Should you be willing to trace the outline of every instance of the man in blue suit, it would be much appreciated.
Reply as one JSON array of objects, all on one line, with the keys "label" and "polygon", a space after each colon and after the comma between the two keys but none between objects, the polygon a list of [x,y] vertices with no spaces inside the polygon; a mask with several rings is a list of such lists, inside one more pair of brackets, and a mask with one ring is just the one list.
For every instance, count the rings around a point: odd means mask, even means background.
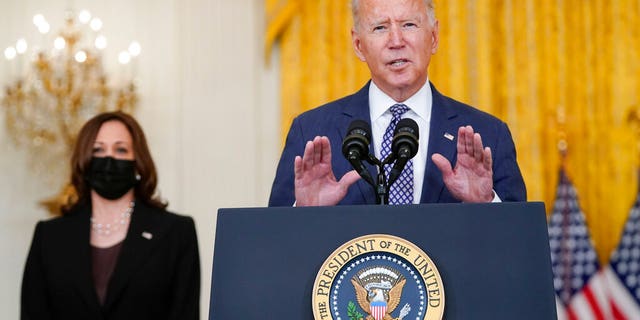
[{"label": "man in blue suit", "polygon": [[[349,204],[376,204],[376,191],[363,180],[340,153],[342,141],[351,122],[357,118],[371,123],[373,134],[370,148],[380,160],[384,157],[384,132],[395,126],[399,118],[411,118],[418,124],[420,135],[418,153],[402,173],[408,196],[402,198],[408,203],[526,201],[526,188],[516,160],[515,146],[507,125],[495,117],[440,94],[428,79],[428,67],[431,57],[437,50],[439,33],[432,0],[352,0],[353,20],[352,39],[357,58],[367,63],[372,79],[360,90],[354,94],[306,112],[294,119],[278,166],[269,201],[269,206],[307,206]],[[378,171],[372,166],[367,167],[374,178]],[[396,113],[398,106],[403,110]]]}]

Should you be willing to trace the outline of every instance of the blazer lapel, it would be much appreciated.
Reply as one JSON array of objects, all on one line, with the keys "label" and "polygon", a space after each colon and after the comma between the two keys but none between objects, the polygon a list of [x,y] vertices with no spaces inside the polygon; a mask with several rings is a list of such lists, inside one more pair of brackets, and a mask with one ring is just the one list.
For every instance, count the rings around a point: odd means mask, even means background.
[{"label": "blazer lapel", "polygon": [[[433,203],[438,202],[445,188],[440,170],[436,167],[431,158],[434,153],[438,153],[442,155],[450,161],[452,165],[455,165],[458,127],[453,120],[458,115],[455,109],[450,107],[445,97],[437,91],[431,83],[433,102],[430,123],[427,162],[423,184],[422,188],[421,203]],[[447,137],[454,137],[451,139]]]},{"label": "blazer lapel", "polygon": [[70,229],[65,236],[68,240],[66,241],[67,253],[61,253],[61,258],[67,261],[70,272],[70,277],[75,280],[75,285],[80,295],[90,309],[96,314],[100,314],[100,307],[95,287],[93,283],[91,257],[90,234],[90,207],[82,207],[68,217]]},{"label": "blazer lapel", "polygon": [[[339,123],[337,127],[341,142],[346,135],[348,127],[353,120],[364,120],[371,126],[369,103],[369,90],[370,80],[366,85],[353,95],[353,98],[349,101],[347,105],[343,110],[341,117],[339,117]],[[376,199],[375,194],[372,190],[372,186],[367,183],[364,179],[361,179],[355,183],[362,196],[364,203],[375,204]],[[365,166],[375,181],[378,173],[376,167],[366,162]],[[373,139],[371,139],[368,152],[373,153]],[[341,149],[334,151],[335,152],[341,152]],[[353,168],[349,167],[347,171],[349,171]]]},{"label": "blazer lapel", "polygon": [[140,201],[137,202],[132,215],[127,235],[125,239],[113,274],[110,280],[104,306],[104,310],[109,310],[121,295],[121,292],[125,289],[131,278],[135,273],[137,268],[146,261],[148,256],[152,251],[160,235],[159,226],[154,222],[152,210]]}]

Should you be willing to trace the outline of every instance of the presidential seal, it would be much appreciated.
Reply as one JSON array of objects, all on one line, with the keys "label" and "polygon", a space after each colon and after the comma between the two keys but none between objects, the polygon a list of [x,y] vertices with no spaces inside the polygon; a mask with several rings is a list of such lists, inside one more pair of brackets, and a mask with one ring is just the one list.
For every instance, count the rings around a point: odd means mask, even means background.
[{"label": "presidential seal", "polygon": [[328,257],[318,272],[313,287],[312,304],[315,320],[441,320],[443,316],[445,299],[442,280],[435,265],[426,253],[409,241],[390,235],[374,234],[356,238],[342,245]]}]

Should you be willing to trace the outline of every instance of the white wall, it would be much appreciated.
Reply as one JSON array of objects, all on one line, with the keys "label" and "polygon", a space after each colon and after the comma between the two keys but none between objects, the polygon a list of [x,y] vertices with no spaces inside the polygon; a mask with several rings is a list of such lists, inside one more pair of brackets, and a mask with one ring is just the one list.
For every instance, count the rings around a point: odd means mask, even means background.
[{"label": "white wall", "polygon": [[[19,37],[36,38],[37,34],[31,20],[34,14],[41,13],[48,19],[54,32],[60,25],[66,8],[87,9],[104,21],[103,31],[110,42],[104,60],[109,73],[116,74],[122,71],[116,61],[117,53],[135,39],[142,44],[142,53],[135,67],[139,86],[140,103],[136,115],[146,132],[160,176],[159,188],[163,197],[171,202],[168,209],[195,217],[199,237],[202,266],[202,317],[207,319],[216,213],[219,207],[265,206],[280,151],[277,62],[267,69],[263,56],[263,0],[116,0],[99,2],[86,0],[3,0],[0,4],[0,47],[2,51]],[[4,112],[0,110],[0,262],[0,319],[19,319],[19,301],[22,270],[35,223],[48,217],[46,212],[37,206],[37,201],[55,194],[60,182],[38,176],[28,164],[25,152],[11,143],[4,127]],[[9,75],[9,64],[0,55],[0,86],[6,85]]]}]

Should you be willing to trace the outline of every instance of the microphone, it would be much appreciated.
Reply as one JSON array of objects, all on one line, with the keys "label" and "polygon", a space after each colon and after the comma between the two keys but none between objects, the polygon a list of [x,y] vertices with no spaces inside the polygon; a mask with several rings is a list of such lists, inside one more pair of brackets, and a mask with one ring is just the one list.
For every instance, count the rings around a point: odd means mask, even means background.
[{"label": "microphone", "polygon": [[419,130],[417,123],[413,120],[409,118],[404,118],[399,121],[395,129],[391,147],[396,159],[395,163],[389,174],[388,185],[392,185],[397,179],[399,177],[407,162],[416,155],[418,150]]},{"label": "microphone", "polygon": [[375,185],[374,180],[364,165],[362,160],[367,160],[369,153],[369,146],[371,134],[371,130],[369,125],[366,121],[360,120],[355,120],[348,126],[347,135],[343,141],[342,148],[342,153],[352,166],[365,181],[372,185]]}]

